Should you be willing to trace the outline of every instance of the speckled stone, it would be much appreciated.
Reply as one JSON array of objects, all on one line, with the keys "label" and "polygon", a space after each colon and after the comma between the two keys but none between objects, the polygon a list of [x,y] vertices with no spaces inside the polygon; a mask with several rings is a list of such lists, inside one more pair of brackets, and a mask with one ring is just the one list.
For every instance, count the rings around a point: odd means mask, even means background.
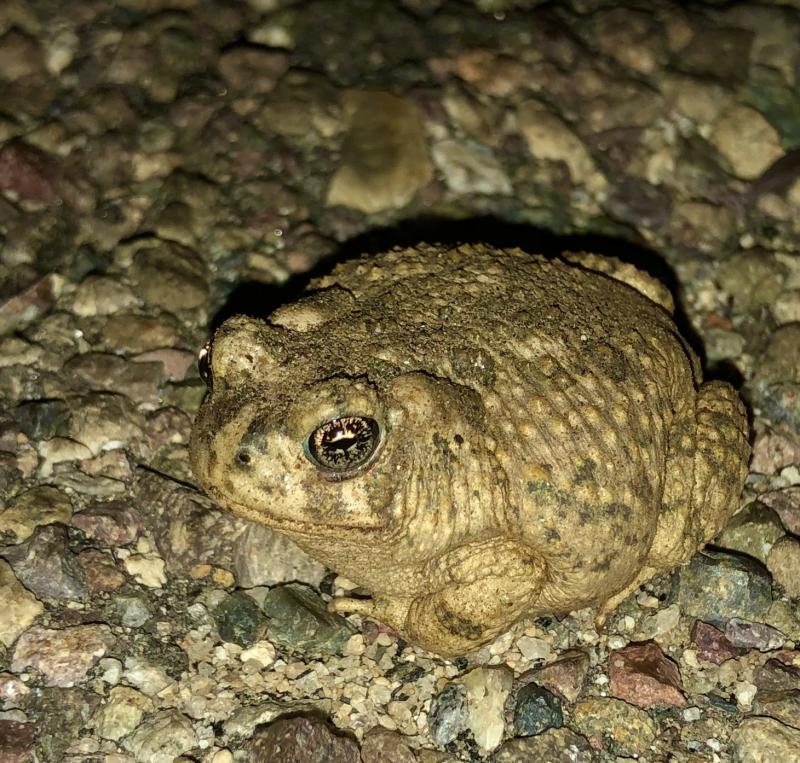
[{"label": "speckled stone", "polygon": [[692,642],[696,645],[698,657],[703,660],[719,664],[740,654],[741,650],[729,642],[723,631],[710,624],[698,620],[692,625],[691,636]]},{"label": "speckled stone", "polygon": [[733,757],[735,763],[790,763],[800,763],[800,730],[789,727],[771,718],[754,717],[746,719],[739,724],[731,738]]},{"label": "speckled stone", "polygon": [[295,717],[297,718],[279,719],[259,731],[247,742],[245,749],[252,763],[352,763],[361,763],[358,745],[354,740],[343,735],[336,735],[324,721],[314,718]]},{"label": "speckled stone", "polygon": [[515,697],[514,720],[514,733],[519,736],[532,736],[537,735],[548,729],[560,727],[563,723],[563,716],[559,699],[548,690],[532,682],[520,688]]},{"label": "speckled stone", "polygon": [[46,686],[69,687],[85,680],[88,672],[107,651],[114,639],[107,625],[83,625],[57,630],[34,626],[25,632],[16,643],[11,668],[14,672],[20,672],[29,668],[42,672]]},{"label": "speckled stone", "polygon": [[800,541],[793,537],[787,535],[777,541],[772,547],[766,560],[767,566],[775,581],[783,588],[787,595],[793,599],[800,599]]},{"label": "speckled stone", "polygon": [[746,557],[716,552],[704,552],[694,556],[690,563],[679,571],[678,602],[685,614],[719,626],[732,617],[755,621],[763,619],[767,613],[772,600],[770,576],[765,568],[756,561]]},{"label": "speckled stone", "polygon": [[573,707],[570,725],[590,740],[614,754],[623,756],[642,755],[657,736],[657,726],[645,711],[618,699],[606,698],[592,698],[580,701]]},{"label": "speckled stone", "polygon": [[72,504],[66,493],[52,486],[43,485],[27,490],[16,498],[4,511],[0,512],[0,542],[17,544],[29,539],[37,527],[55,523],[68,524],[72,515]]},{"label": "speckled stone", "polygon": [[362,742],[360,754],[362,763],[416,763],[416,758],[413,752],[403,740],[402,736],[396,732],[377,727],[366,734]]},{"label": "speckled stone", "polygon": [[214,615],[219,633],[223,641],[232,642],[243,647],[248,647],[255,643],[263,634],[266,628],[266,619],[259,609],[258,605],[250,596],[243,592],[237,592],[222,601],[215,611]]},{"label": "speckled stone", "polygon": [[268,632],[271,639],[278,643],[303,653],[312,654],[339,654],[356,629],[343,617],[337,614],[328,612],[322,599],[306,586],[291,583],[271,589],[264,600],[262,610],[268,619]]},{"label": "speckled stone", "polygon": [[658,645],[654,642],[637,643],[610,653],[608,668],[610,689],[614,696],[639,707],[646,708],[654,706],[685,706],[686,700],[683,694],[680,674],[677,664],[665,656]]},{"label": "speckled stone", "polygon": [[429,731],[432,739],[440,746],[444,746],[456,740],[468,727],[468,717],[466,689],[463,685],[451,682],[445,685],[432,701],[428,719]]},{"label": "speckled stone", "polygon": [[197,743],[197,738],[190,719],[175,709],[160,712],[144,721],[124,742],[125,748],[132,752],[137,763],[173,763],[177,756],[193,748]]},{"label": "speckled stone", "polygon": [[784,535],[784,529],[776,512],[758,501],[754,501],[733,517],[718,537],[716,545],[722,548],[747,554],[766,564],[768,555],[775,542]]},{"label": "speckled stone", "polygon": [[534,763],[547,761],[549,763],[593,763],[598,760],[598,756],[585,738],[566,728],[548,729],[536,736],[508,740],[496,751],[491,760],[495,763]]},{"label": "speckled stone", "polygon": [[590,659],[588,654],[581,650],[567,650],[555,661],[531,671],[531,676],[535,682],[545,687],[569,703],[575,702],[582,692],[590,665]]},{"label": "speckled stone", "polygon": [[44,607],[33,595],[22,586],[15,576],[12,567],[0,558],[0,599],[3,603],[4,616],[0,620],[0,643],[7,647],[11,646],[16,640],[41,613]]}]

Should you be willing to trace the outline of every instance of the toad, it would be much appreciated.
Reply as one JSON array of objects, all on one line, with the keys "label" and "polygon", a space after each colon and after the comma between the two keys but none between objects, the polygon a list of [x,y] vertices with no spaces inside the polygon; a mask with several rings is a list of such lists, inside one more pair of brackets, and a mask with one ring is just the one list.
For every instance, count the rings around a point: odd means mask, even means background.
[{"label": "toad", "polygon": [[387,623],[409,641],[451,658],[488,642],[523,617],[595,607],[600,620],[643,582],[686,561],[719,531],[737,507],[749,456],[745,410],[734,388],[721,381],[703,382],[698,358],[675,327],[671,295],[660,282],[616,259],[571,252],[554,259],[480,245],[446,246],[422,245],[341,263],[328,275],[312,282],[305,295],[261,320],[236,315],[218,328],[206,358],[209,391],[196,420],[190,446],[192,466],[199,482],[222,507],[287,535],[312,556],[372,593],[371,598],[334,598],[333,610],[362,613]]}]

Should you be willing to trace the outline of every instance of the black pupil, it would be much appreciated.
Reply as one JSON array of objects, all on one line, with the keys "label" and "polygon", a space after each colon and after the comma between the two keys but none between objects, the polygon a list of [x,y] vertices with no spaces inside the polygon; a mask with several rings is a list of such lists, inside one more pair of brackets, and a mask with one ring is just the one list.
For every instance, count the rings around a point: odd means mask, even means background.
[{"label": "black pupil", "polygon": [[378,425],[373,419],[366,417],[347,416],[327,421],[315,430],[309,438],[309,451],[314,460],[323,467],[336,470],[351,469],[364,463],[373,453],[377,445]]}]

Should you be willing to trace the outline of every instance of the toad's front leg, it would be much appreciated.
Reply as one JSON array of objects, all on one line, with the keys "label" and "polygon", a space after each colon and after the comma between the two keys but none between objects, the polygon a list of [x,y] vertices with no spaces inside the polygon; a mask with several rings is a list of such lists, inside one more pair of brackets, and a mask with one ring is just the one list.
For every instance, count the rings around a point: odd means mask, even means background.
[{"label": "toad's front leg", "polygon": [[531,548],[517,541],[493,538],[462,545],[428,564],[420,573],[430,582],[427,592],[411,599],[378,597],[371,601],[346,599],[331,602],[332,608],[338,611],[359,611],[389,624],[414,643],[440,655],[451,657],[459,656],[486,643],[508,628],[529,610],[539,594],[545,575],[545,563]]}]

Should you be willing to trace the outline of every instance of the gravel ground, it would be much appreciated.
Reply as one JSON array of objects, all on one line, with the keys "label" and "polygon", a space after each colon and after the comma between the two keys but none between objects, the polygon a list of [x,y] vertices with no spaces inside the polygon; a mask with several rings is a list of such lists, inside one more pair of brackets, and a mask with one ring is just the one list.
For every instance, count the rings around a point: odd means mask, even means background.
[{"label": "gravel ground", "polygon": [[[800,3],[645,3],[404,0],[287,1],[110,0],[0,2],[0,398],[0,761],[428,763],[451,761],[800,761],[800,160]],[[709,374],[738,384],[752,411],[754,454],[741,509],[708,552],[629,598],[597,634],[589,611],[526,622],[466,659],[447,662],[410,646],[375,621],[326,614],[324,601],[351,586],[279,537],[219,511],[193,487],[185,452],[193,415],[204,393],[194,357],[212,328],[232,312],[264,313],[293,294],[329,258],[420,241],[481,241],[551,252],[570,245],[622,256],[665,278],[680,300],[682,325],[704,355]]]}]

